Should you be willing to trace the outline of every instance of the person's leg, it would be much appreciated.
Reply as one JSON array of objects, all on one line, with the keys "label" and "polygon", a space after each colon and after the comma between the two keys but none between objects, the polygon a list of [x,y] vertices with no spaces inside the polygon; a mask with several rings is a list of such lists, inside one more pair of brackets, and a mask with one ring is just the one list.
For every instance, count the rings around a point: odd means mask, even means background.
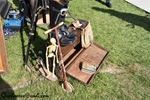
[{"label": "person's leg", "polygon": [[106,0],[106,6],[110,8],[112,7],[111,2],[110,4],[110,0]]},{"label": "person's leg", "polygon": [[106,0],[106,3],[110,3],[110,0]]}]

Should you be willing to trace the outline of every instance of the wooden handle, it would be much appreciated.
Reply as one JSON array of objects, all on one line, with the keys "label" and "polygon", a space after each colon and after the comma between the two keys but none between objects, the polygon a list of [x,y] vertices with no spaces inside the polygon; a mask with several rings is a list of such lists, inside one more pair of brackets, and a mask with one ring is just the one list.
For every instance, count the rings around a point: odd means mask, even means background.
[{"label": "wooden handle", "polygon": [[43,33],[46,34],[47,34],[51,32],[53,30],[51,29],[50,29],[45,32]]},{"label": "wooden handle", "polygon": [[45,32],[44,33],[44,34],[48,34],[49,33],[60,26],[63,25],[64,22],[60,22],[58,25],[50,29]]}]

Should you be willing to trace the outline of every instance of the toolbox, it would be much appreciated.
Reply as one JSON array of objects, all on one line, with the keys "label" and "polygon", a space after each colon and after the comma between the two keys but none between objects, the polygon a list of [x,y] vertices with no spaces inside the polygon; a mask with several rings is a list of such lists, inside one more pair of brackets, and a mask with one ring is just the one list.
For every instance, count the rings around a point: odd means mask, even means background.
[{"label": "toolbox", "polygon": [[[86,85],[89,84],[96,74],[98,70],[102,64],[103,62],[106,58],[109,52],[109,51],[100,46],[96,44],[92,44],[87,48],[82,48],[81,43],[81,31],[80,29],[76,29],[74,30],[71,25],[68,28],[69,31],[73,33],[78,35],[78,39],[71,45],[63,47],[61,47],[63,56],[63,59],[67,75],[71,76],[72,77]],[[81,70],[82,68],[83,61],[84,62],[86,62],[95,66],[96,71],[93,73],[92,74],[90,73],[85,72]]]},{"label": "toolbox", "polygon": [[19,10],[11,10],[13,11],[9,11],[9,18],[5,20],[4,25],[5,28],[9,28],[17,30],[19,30],[23,28],[25,20],[25,16],[21,16]]}]

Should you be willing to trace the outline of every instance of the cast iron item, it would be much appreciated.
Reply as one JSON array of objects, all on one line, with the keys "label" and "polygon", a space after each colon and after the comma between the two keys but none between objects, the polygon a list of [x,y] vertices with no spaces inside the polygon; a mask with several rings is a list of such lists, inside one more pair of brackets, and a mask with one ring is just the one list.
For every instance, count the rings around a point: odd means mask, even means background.
[{"label": "cast iron item", "polygon": [[[33,7],[33,12],[30,14],[32,15],[31,18],[31,24],[30,28],[29,37],[27,48],[26,54],[25,57],[25,67],[27,71],[32,72],[33,72],[33,70],[28,64],[28,58],[30,50],[30,46],[32,42],[35,38],[36,26],[38,14],[42,11],[43,12],[45,12],[46,9],[45,6],[46,8],[45,4],[42,3],[46,0],[42,1],[44,0],[34,0],[30,2],[33,4],[31,4]],[[44,21],[44,19],[47,19],[45,18],[43,18],[43,23]],[[45,17],[44,14],[42,15]]]},{"label": "cast iron item", "polygon": [[[39,71],[42,75],[43,76],[47,79],[51,81],[57,81],[58,79],[56,75],[48,71],[45,67],[45,65],[42,58],[40,57],[38,57],[36,61],[37,65],[41,67],[38,69]],[[48,75],[49,74],[51,75]]]}]

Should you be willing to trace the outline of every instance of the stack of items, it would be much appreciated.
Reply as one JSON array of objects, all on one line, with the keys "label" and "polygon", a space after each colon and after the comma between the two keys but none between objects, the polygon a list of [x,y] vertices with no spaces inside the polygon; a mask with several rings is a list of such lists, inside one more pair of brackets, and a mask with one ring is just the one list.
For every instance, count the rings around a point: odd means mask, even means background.
[{"label": "stack of items", "polygon": [[91,74],[94,74],[96,71],[96,66],[87,62],[82,62],[82,66],[81,71],[84,72]]}]

